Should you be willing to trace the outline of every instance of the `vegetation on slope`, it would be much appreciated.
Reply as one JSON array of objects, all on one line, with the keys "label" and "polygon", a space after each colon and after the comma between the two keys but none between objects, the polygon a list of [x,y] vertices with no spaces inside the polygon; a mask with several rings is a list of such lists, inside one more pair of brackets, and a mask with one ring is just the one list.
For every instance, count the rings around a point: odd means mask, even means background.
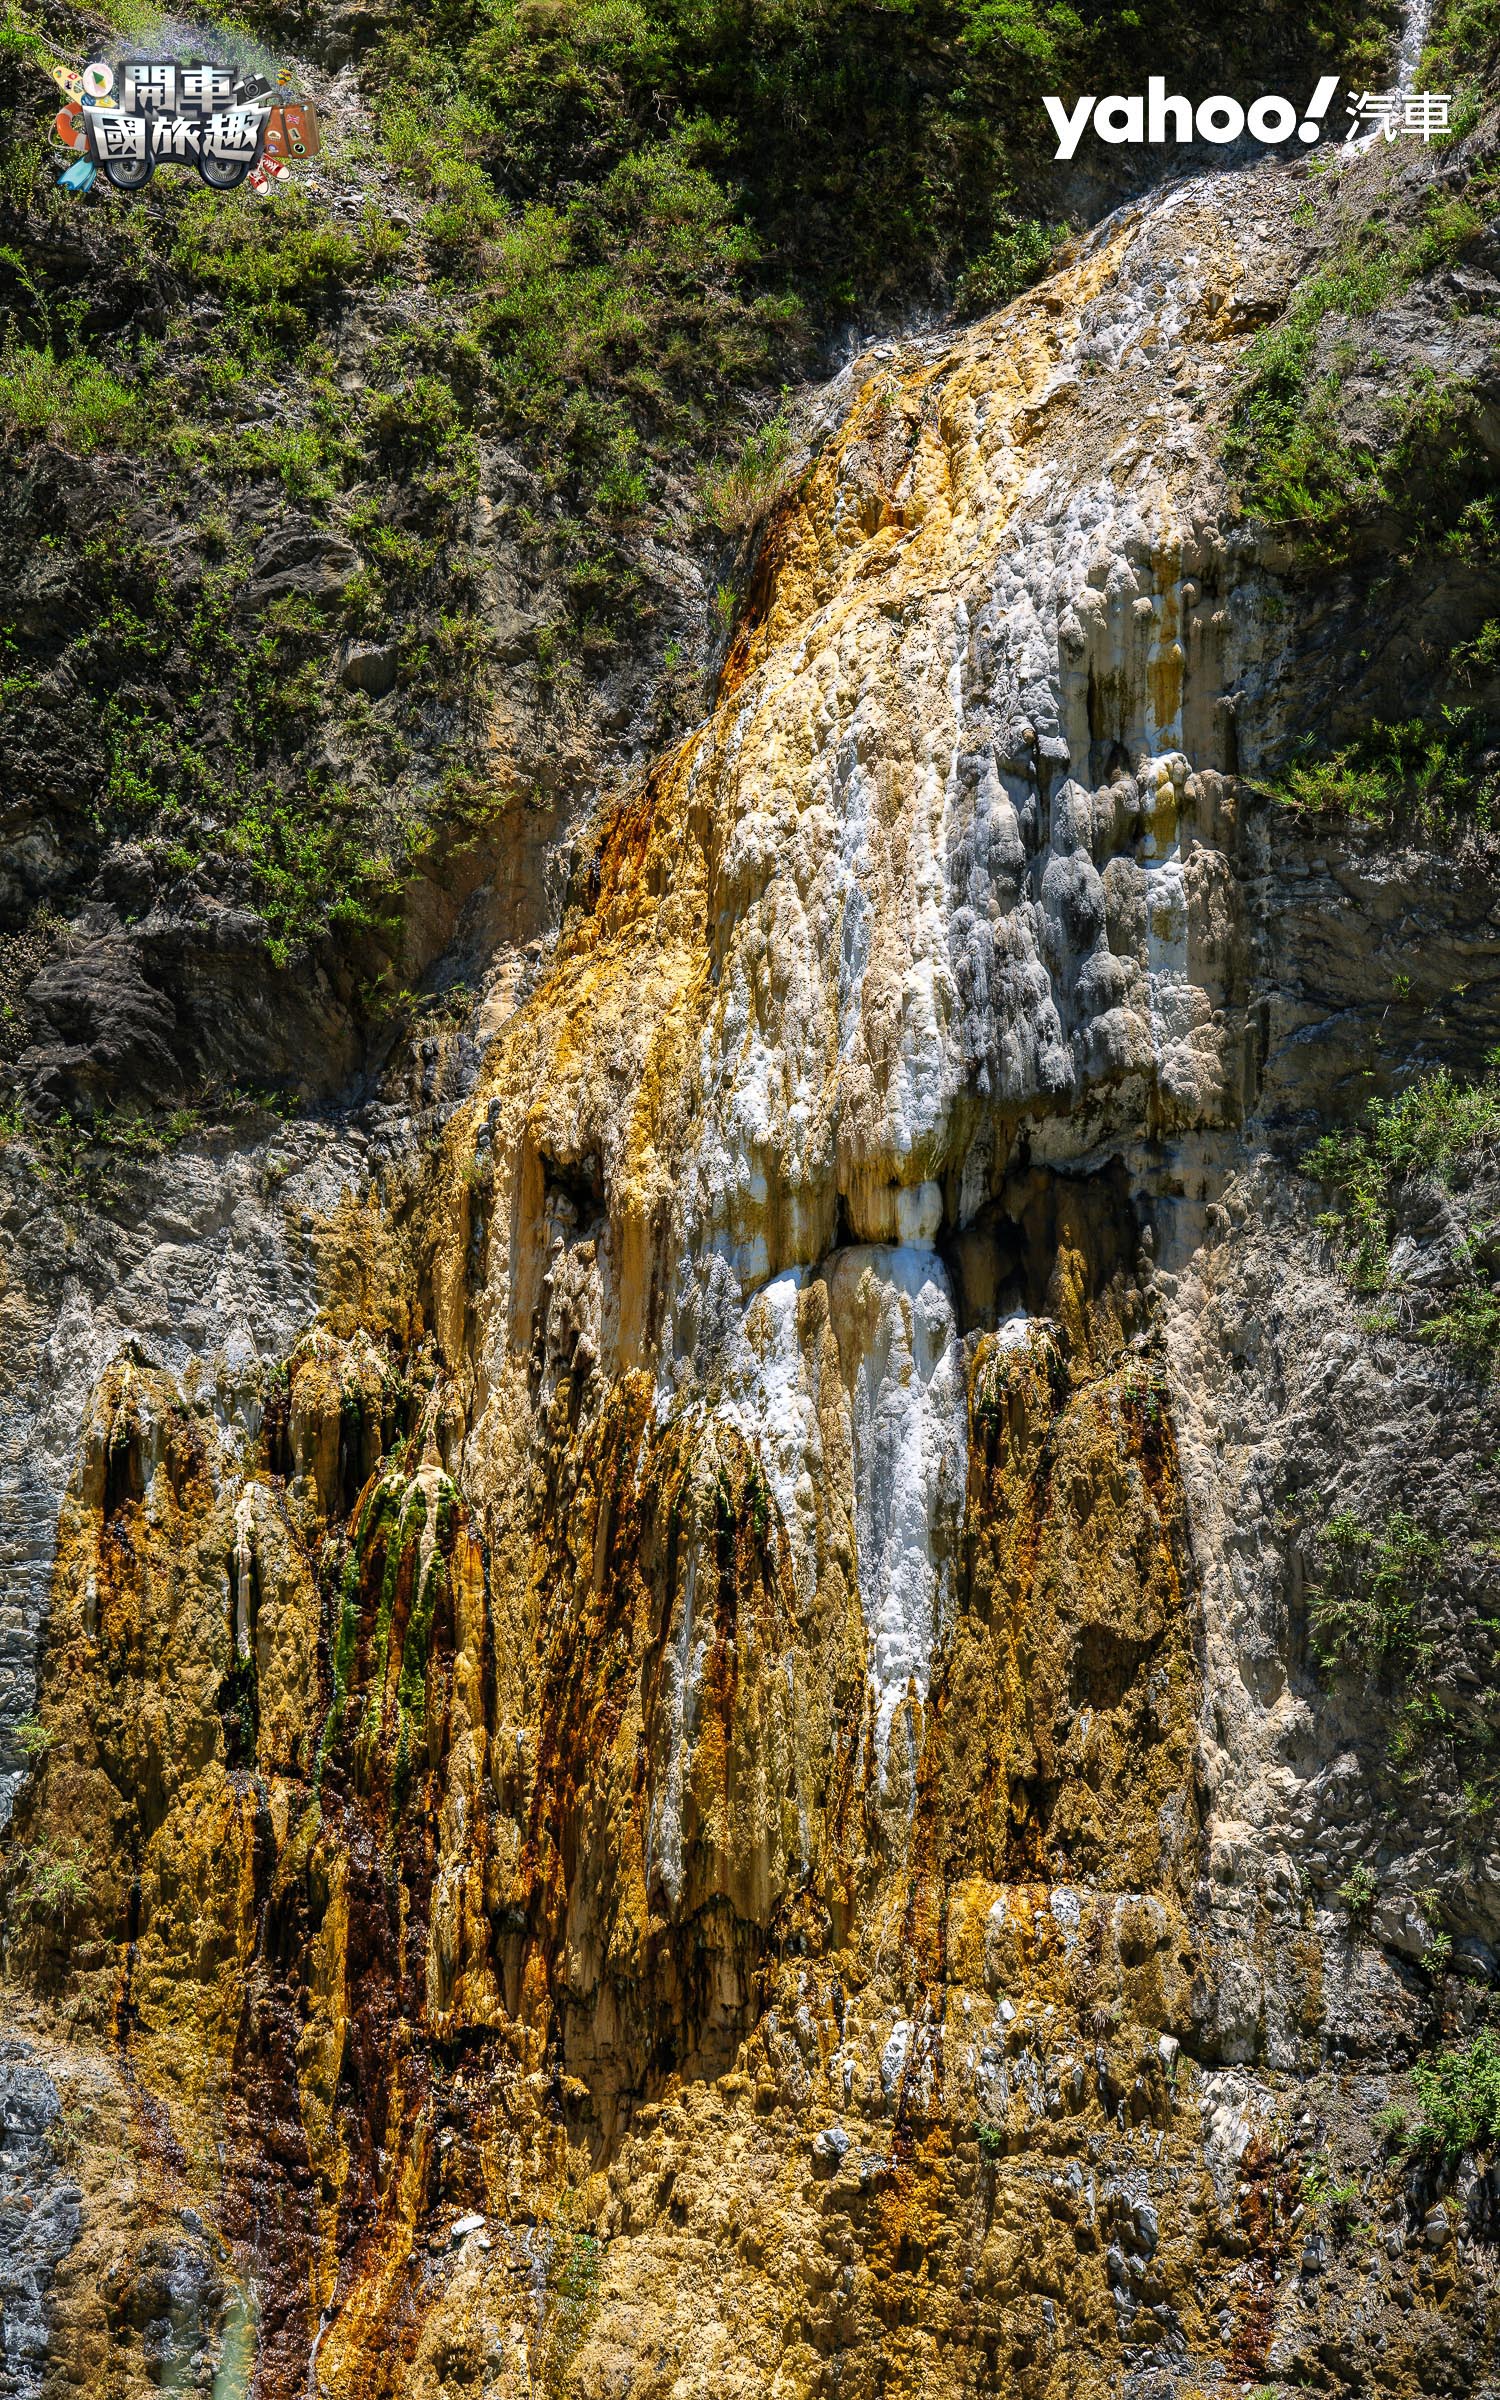
[{"label": "vegetation on slope", "polygon": [[1225,450],[1246,513],[1292,531],[1313,556],[1336,560],[1347,552],[1363,522],[1393,519],[1397,539],[1493,545],[1494,525],[1467,511],[1483,510],[1489,476],[1475,428],[1480,399],[1462,379],[1440,380],[1429,367],[1402,384],[1387,407],[1377,441],[1347,421],[1351,390],[1375,349],[1367,324],[1423,277],[1461,261],[1481,246],[1496,209],[1500,164],[1487,158],[1473,163],[1460,189],[1428,188],[1410,220],[1379,202],[1373,212],[1350,222],[1341,193],[1342,171],[1332,160],[1306,212],[1328,243],[1320,262],[1296,285],[1285,312],[1250,346],[1246,377]]},{"label": "vegetation on slope", "polygon": [[1461,1847],[1468,1851],[1486,1838],[1500,1797],[1500,1714],[1494,1705],[1495,1667],[1500,1661],[1500,1616],[1495,1612],[1495,1559],[1482,1541],[1450,1546],[1405,1509],[1393,1509],[1383,1525],[1366,1523],[1347,1507],[1330,1516],[1313,1537],[1309,1602],[1309,1643],[1317,1667],[1331,1683],[1342,1679],[1378,1695],[1386,1733],[1385,1767],[1400,1792],[1418,1791],[1446,1817]]},{"label": "vegetation on slope", "polygon": [[[1275,798],[1295,810],[1357,819],[1391,833],[1413,834],[1428,841],[1453,840],[1472,830],[1487,837],[1500,826],[1500,767],[1492,753],[1493,724],[1486,711],[1474,706],[1441,703],[1435,722],[1417,716],[1400,723],[1370,720],[1352,740],[1320,758],[1315,737],[1305,756],[1294,756],[1273,790]],[[1491,620],[1467,648],[1479,657],[1486,681],[1497,671],[1490,636],[1500,630]]]},{"label": "vegetation on slope", "polygon": [[[1308,1628],[1310,1653],[1322,1675],[1375,1693],[1385,1728],[1387,1768],[1400,1790],[1418,1789],[1444,1810],[1461,1850],[1483,1839],[1500,1801],[1500,1716],[1495,1706],[1500,1630],[1495,1548],[1481,1508],[1477,1528],[1455,1539],[1422,1516],[1423,1496],[1403,1498],[1374,1522],[1346,1505],[1316,1524],[1309,1547]],[[1493,1193],[1500,1162],[1500,1060],[1474,1082],[1439,1068],[1387,1100],[1372,1099],[1356,1124],[1324,1134],[1303,1156],[1303,1170],[1329,1188],[1334,1204],[1318,1219],[1354,1289],[1379,1299],[1367,1325],[1438,1347],[1464,1379],[1489,1380],[1500,1344],[1500,1289],[1495,1285]],[[1475,1461],[1476,1474],[1497,1461]]]},{"label": "vegetation on slope", "polygon": [[[1473,1216],[1473,1222],[1453,1235],[1464,1251],[1453,1263],[1463,1274],[1467,1304],[1452,1300],[1443,1314],[1429,1314],[1414,1327],[1421,1338],[1451,1344],[1474,1366],[1488,1364],[1500,1334],[1500,1303],[1480,1265],[1490,1228],[1477,1210],[1500,1159],[1500,1059],[1493,1059],[1483,1077],[1467,1082],[1445,1067],[1417,1080],[1389,1100],[1371,1099],[1356,1124],[1326,1133],[1303,1155],[1303,1171],[1332,1190],[1335,1204],[1318,1219],[1356,1290],[1371,1295],[1390,1291],[1391,1251],[1399,1227],[1434,1189],[1454,1196],[1460,1217]],[[1460,1339],[1459,1316],[1471,1331]]]},{"label": "vegetation on slope", "polygon": [[1500,256],[1500,128],[1484,58],[1500,44],[1500,21],[1467,26],[1467,71],[1455,73],[1452,44],[1462,9],[1439,14],[1444,64],[1423,69],[1429,89],[1441,75],[1455,96],[1451,137],[1315,157],[1296,211],[1309,245],[1280,315],[1249,344],[1226,432],[1225,455],[1240,513],[1293,584],[1290,666],[1313,677],[1301,733],[1278,760],[1265,790],[1297,813],[1365,824],[1390,839],[1488,857],[1500,832],[1500,768],[1495,702],[1500,693],[1500,513],[1495,496],[1497,376],[1492,316]]},{"label": "vegetation on slope", "polygon": [[[1416,88],[1451,94],[1450,132],[1428,147],[1409,138],[1355,158],[1320,150],[1300,212],[1311,254],[1281,313],[1250,345],[1225,450],[1243,514],[1279,530],[1312,571],[1342,566],[1362,550],[1408,567],[1420,561],[1456,564],[1479,582],[1500,570],[1500,528],[1484,421],[1493,409],[1488,377],[1471,369],[1486,347],[1431,339],[1402,320],[1403,302],[1420,286],[1441,290],[1441,314],[1457,331],[1487,313],[1500,209],[1500,129],[1490,108],[1500,61],[1500,17],[1491,0],[1437,0]],[[1389,822],[1397,787],[1418,781],[1417,828],[1440,832],[1473,724],[1439,731],[1410,725],[1372,726],[1361,752],[1335,758],[1321,785],[1289,792],[1301,804],[1344,808]],[[1497,654],[1450,660],[1465,683],[1494,675]],[[1425,758],[1410,756],[1416,737],[1428,739]]]},{"label": "vegetation on slope", "polygon": [[[670,683],[685,640],[652,573],[653,544],[694,537],[707,547],[740,533],[777,482],[757,465],[784,381],[813,367],[828,334],[914,303],[993,307],[1044,264],[1060,202],[1040,93],[1139,76],[1171,54],[1179,71],[1305,84],[1320,68],[1379,53],[1383,25],[1348,0],[1232,7],[1209,25],[1183,0],[1150,10],[1024,0],[445,0],[418,24],[257,5],[242,22],[266,52],[342,65],[355,42],[363,112],[327,161],[262,208],[165,173],[140,197],[58,194],[38,34],[78,55],[100,42],[100,19],[47,0],[25,16],[8,0],[0,95],[10,134],[0,161],[0,421],[9,447],[7,584],[44,583],[0,622],[6,745],[87,860],[122,838],[144,844],[162,883],[250,900],[282,956],[309,940],[376,929],[435,827],[472,824],[492,797],[496,770],[479,767],[490,691],[526,678],[543,713],[630,657]],[[485,446],[513,448],[526,480],[504,514],[532,599],[530,628],[498,655],[473,537]],[[261,605],[254,574],[266,527],[290,521],[350,546],[355,559]],[[351,647],[380,642],[394,683],[379,705],[339,680]],[[90,747],[79,694],[103,708],[103,776],[82,769]]]},{"label": "vegetation on slope", "polygon": [[1500,2036],[1486,2026],[1462,2049],[1446,2050],[1414,2067],[1413,2080],[1423,2113],[1412,2137],[1414,2145],[1453,2165],[1468,2151],[1492,2151],[1500,2141]]},{"label": "vegetation on slope", "polygon": [[[457,0],[416,33],[383,37],[364,69],[372,88],[430,118],[434,99],[444,102],[454,141],[514,209],[556,204],[560,195],[603,190],[627,159],[646,161],[664,146],[681,152],[716,183],[772,271],[818,314],[924,290],[982,252],[1006,223],[1017,189],[1033,202],[1053,188],[1044,172],[1053,140],[1039,101],[1044,91],[1130,89],[1169,56],[1179,77],[1297,83],[1324,62],[1350,72],[1378,65],[1398,12],[1329,4],[1301,11],[1280,0],[1255,10],[1238,0],[1208,22],[1188,0],[1160,0],[1146,11],[1111,0],[754,0]],[[316,21],[295,6],[263,12],[268,36],[316,44]]]}]

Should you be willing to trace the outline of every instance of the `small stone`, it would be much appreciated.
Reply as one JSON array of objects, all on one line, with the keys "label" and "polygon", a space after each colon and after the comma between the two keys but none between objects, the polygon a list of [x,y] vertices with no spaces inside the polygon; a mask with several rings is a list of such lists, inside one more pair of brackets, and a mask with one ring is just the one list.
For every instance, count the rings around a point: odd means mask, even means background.
[{"label": "small stone", "polygon": [[841,2126],[824,2128],[814,2138],[812,2149],[815,2166],[824,2173],[836,2172],[850,2148],[850,2136]]}]

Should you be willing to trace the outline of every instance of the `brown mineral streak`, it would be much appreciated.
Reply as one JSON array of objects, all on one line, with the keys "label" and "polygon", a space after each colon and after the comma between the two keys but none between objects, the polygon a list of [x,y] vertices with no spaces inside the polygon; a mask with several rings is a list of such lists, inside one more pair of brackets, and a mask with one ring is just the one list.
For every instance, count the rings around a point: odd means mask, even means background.
[{"label": "brown mineral streak", "polygon": [[[1042,1137],[1087,1100],[1101,1126],[1182,1137],[1236,1122],[1246,1050],[1233,793],[1207,749],[1186,784],[1164,765],[1109,867],[1186,839],[1191,1014],[1169,1040],[1152,1016],[1145,932],[1037,966],[1038,988],[1119,967],[1075,1076],[981,1103],[967,1087],[908,1141],[901,1109],[917,984],[898,937],[929,903],[910,815],[958,733],[921,722],[921,642],[1014,540],[1037,458],[1064,455],[1083,401],[1050,383],[1083,311],[1118,271],[1128,226],[935,362],[873,376],[773,524],[712,717],[607,812],[555,949],[427,1159],[384,1199],[345,1200],[314,1228],[327,1305],[242,1426],[162,1369],[122,1360],[100,1382],[61,1532],[41,1715],[54,1737],[18,1819],[93,1848],[92,1897],[69,1946],[35,1927],[13,1966],[44,2038],[104,2061],[132,2095],[121,2137],[162,2221],[191,2202],[256,2311],[258,2399],[561,2395],[1078,2400],[1126,2389],[1203,2394],[1265,2368],[1276,2321],[1281,2127],[1262,2125],[1221,2191],[1188,2079],[1216,1967],[1204,1930],[1203,1655],[1179,1438],[1130,1204],[1080,1141],[1054,1173]],[[913,1293],[837,1263],[865,1248],[896,1278],[921,1208],[941,1227],[926,1290],[953,1289],[963,1474],[925,1672],[909,1664],[883,1739],[860,1576],[860,1395],[881,1341],[910,1349],[889,1389],[920,1396]],[[787,1276],[795,1359],[808,1492],[781,1475],[767,1384],[671,1384],[669,1346],[692,1351],[673,1215],[691,1186],[724,1257],[757,1251],[756,1290]],[[878,690],[890,708],[864,836],[883,878],[856,1041],[792,962],[833,842],[814,814],[838,739],[859,752],[859,705]],[[1198,694],[1181,611],[1182,541],[1150,544],[1151,632],[1078,670],[1092,736],[1173,723]],[[705,1132],[711,1100],[755,1048],[804,1149],[778,1148],[747,1100],[733,1189]],[[758,864],[774,810],[810,862],[799,886]],[[1157,905],[1118,876],[1096,913]],[[982,1198],[957,1208],[983,1119]],[[1216,2313],[1248,2247],[1228,2349]],[[1309,2034],[1319,2022],[1316,1952],[1304,1966]],[[1103,777],[1088,838],[1113,842]]]}]

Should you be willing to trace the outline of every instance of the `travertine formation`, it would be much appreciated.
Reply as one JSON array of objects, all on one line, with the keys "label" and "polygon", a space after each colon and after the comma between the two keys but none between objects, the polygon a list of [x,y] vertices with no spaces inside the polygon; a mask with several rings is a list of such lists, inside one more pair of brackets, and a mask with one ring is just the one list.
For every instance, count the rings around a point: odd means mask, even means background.
[{"label": "travertine formation", "polygon": [[[1404,2047],[1403,1917],[1362,1944],[1331,1897],[1371,1816],[1318,1730],[1288,1623],[1274,1507],[1291,1462],[1338,1474],[1379,1379],[1253,1113],[1307,1024],[1355,1005],[1367,942],[1317,990],[1283,964],[1313,870],[1256,818],[1243,781],[1280,742],[1285,633],[1267,572],[1229,527],[1211,461],[1214,400],[1285,265],[1296,178],[1270,169],[1186,185],[1103,226],[1050,281],[972,332],[866,356],[827,403],[828,433],[774,520],[714,715],[603,815],[555,943],[488,1026],[477,1082],[421,1156],[299,1155],[291,1200],[269,1175],[198,1319],[175,1338],[123,1309],[52,1391],[51,1423],[77,1408],[50,1587],[41,1759],[22,1789],[12,1850],[77,1863],[81,1896],[11,1916],[19,2029],[5,2161],[43,2197],[49,2332],[5,2357],[14,2388],[412,2395],[1196,2394],[1305,2372],[1332,2389],[1478,2391],[1495,2364],[1474,2179],[1436,2233],[1377,2167],[1370,2118]],[[1337,2259],[1301,2216],[1305,2155],[1349,2137],[1371,2222]],[[1456,886],[1424,902],[1488,988],[1495,937]],[[1419,1814],[1389,1837],[1387,1884],[1416,1893],[1445,1855]],[[1500,1874],[1471,1876],[1472,1922],[1493,1935]],[[152,1275],[177,1288],[165,1213]]]}]

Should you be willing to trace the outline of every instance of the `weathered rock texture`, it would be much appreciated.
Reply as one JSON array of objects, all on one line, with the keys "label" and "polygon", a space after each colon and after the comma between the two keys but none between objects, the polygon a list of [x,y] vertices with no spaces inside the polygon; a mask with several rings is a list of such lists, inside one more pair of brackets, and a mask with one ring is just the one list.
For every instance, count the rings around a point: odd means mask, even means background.
[{"label": "weathered rock texture", "polygon": [[[338,1144],[237,1201],[244,1164],[189,1171],[221,1219],[159,1223],[149,1278],[72,1287],[90,1330],[56,1351],[47,1461],[72,1419],[38,1711],[52,1741],[20,1792],[12,1838],[10,2144],[44,2180],[55,2110],[99,2118],[4,2290],[8,2388],[359,2394],[1188,2394],[1297,2377],[1323,2390],[1479,2392],[1496,2373],[1492,2181],[1387,2169],[1372,2120],[1433,2023],[1416,1892],[1437,1885],[1486,1973],[1500,1918],[1493,1851],[1459,1857],[1437,1793],[1383,1812],[1372,1723],[1308,1672],[1292,1492],[1374,1496],[1475,1450],[1483,1401],[1425,1354],[1396,1387],[1271,1140],[1278,1118],[1331,1101],[1390,997],[1383,928],[1464,970],[1456,1054],[1500,1013],[1500,930],[1474,878],[1419,862],[1323,855],[1252,793],[1316,680],[1268,566],[1231,525],[1213,458],[1218,393],[1291,271],[1297,174],[1206,179],[1112,220],[1047,284],[974,332],[866,357],[838,393],[838,422],[772,527],[715,713],[602,820],[541,967],[489,1014],[477,1080],[420,1151]],[[1357,2226],[1338,2240],[1302,2199],[1315,2149],[1358,2184]],[[1378,1867],[1387,1913],[1367,1939],[1334,1896],[1360,1857]],[[215,1289],[167,1329],[159,1306],[218,1241]],[[35,1900],[39,1858],[74,1860],[82,1890],[49,1912]],[[1450,1982],[1447,2031],[1478,2003]]]}]

